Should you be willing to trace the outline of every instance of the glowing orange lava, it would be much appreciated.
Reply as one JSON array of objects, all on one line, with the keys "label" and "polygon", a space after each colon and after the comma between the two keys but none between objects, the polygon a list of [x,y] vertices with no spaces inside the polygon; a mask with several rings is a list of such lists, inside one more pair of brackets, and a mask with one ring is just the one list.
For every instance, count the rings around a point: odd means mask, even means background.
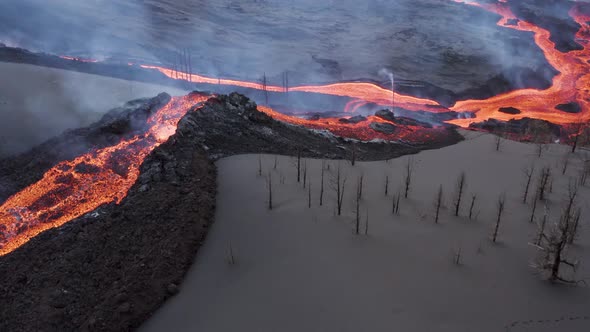
[{"label": "glowing orange lava", "polygon": [[60,162],[45,173],[42,179],[10,197],[0,207],[0,255],[4,255],[20,246],[39,233],[50,228],[59,226],[68,221],[94,210],[101,205],[113,202],[120,203],[139,176],[139,168],[146,156],[174,133],[178,122],[191,106],[205,101],[210,97],[192,94],[184,97],[176,97],[149,118],[146,131],[142,134],[123,140],[116,145],[95,150],[68,161]]},{"label": "glowing orange lava", "polygon": [[[587,22],[589,18],[582,15],[574,8],[570,13],[571,17],[583,27],[577,33],[577,41],[581,43],[584,49],[579,51],[572,51],[565,53],[556,50],[555,45],[550,39],[550,32],[525,21],[518,20],[517,25],[507,25],[508,21],[516,17],[505,2],[492,4],[479,4],[470,2],[469,5],[477,6],[503,16],[498,25],[524,31],[533,32],[536,44],[541,48],[548,62],[561,73],[554,77],[552,86],[547,90],[523,89],[514,91],[496,96],[483,100],[473,100],[459,101],[451,109],[458,112],[474,111],[477,118],[453,120],[449,122],[466,128],[470,123],[477,122],[492,118],[503,120],[518,119],[526,117],[541,119],[560,124],[564,124],[590,120],[590,114],[588,106],[590,82],[590,54],[587,43],[589,35]],[[556,105],[570,102],[577,102],[583,111],[579,114],[564,113],[555,109]],[[498,111],[503,107],[515,107],[522,111],[517,115],[506,114]]]}]

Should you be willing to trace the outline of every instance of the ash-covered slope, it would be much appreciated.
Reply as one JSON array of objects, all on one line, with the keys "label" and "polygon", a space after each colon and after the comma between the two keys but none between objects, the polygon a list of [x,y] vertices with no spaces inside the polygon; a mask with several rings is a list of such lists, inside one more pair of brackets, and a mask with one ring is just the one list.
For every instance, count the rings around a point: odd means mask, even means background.
[{"label": "ash-covered slope", "polygon": [[[103,206],[58,228],[50,229],[0,259],[0,331],[127,331],[136,328],[168,297],[177,292],[182,279],[190,265],[213,218],[215,205],[216,171],[212,159],[237,153],[258,152],[290,154],[299,151],[305,156],[340,158],[350,156],[354,148],[359,159],[387,158],[407,153],[415,153],[427,147],[380,143],[359,144],[278,122],[256,110],[256,105],[240,94],[212,98],[202,106],[193,108],[180,122],[176,134],[156,149],[143,161],[139,178],[120,205],[111,204]],[[112,113],[95,126],[66,134],[17,159],[12,164],[4,160],[3,169],[20,166],[31,176],[15,182],[14,190],[42,175],[42,170],[50,166],[43,164],[37,165],[44,156],[51,156],[55,160],[70,157],[74,152],[61,152],[57,142],[65,143],[64,137],[76,142],[85,142],[90,136],[105,144],[133,131],[135,119],[170,97],[162,96],[146,101],[133,111]],[[461,138],[453,129],[449,129],[449,141],[440,145],[455,143]]]}]

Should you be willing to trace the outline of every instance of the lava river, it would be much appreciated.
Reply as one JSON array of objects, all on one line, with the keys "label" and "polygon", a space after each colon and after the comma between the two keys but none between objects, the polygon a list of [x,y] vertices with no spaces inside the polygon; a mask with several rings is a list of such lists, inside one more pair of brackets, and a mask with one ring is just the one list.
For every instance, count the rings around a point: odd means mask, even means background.
[{"label": "lava river", "polygon": [[149,117],[145,132],[128,139],[121,140],[118,144],[86,153],[72,160],[60,162],[45,173],[42,179],[8,198],[0,207],[0,255],[4,255],[25,243],[31,238],[43,231],[63,224],[95,209],[103,204],[113,202],[120,203],[139,176],[139,168],[146,156],[174,133],[178,122],[193,105],[206,101],[210,96],[192,94],[184,97],[175,97],[166,105]]}]

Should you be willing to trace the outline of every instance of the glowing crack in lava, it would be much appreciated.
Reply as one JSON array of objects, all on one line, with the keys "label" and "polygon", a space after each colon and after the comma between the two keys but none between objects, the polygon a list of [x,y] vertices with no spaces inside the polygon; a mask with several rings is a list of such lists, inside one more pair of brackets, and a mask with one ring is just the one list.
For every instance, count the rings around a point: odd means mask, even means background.
[{"label": "glowing crack in lava", "polygon": [[139,168],[146,156],[174,133],[178,122],[193,105],[206,101],[210,96],[192,94],[184,97],[174,97],[171,101],[148,118],[145,132],[128,139],[124,139],[115,145],[95,150],[68,161],[60,162],[45,173],[42,179],[10,197],[0,207],[0,255],[4,255],[25,243],[31,238],[49,228],[56,227],[93,210],[104,204],[113,202],[120,203],[139,176]]}]

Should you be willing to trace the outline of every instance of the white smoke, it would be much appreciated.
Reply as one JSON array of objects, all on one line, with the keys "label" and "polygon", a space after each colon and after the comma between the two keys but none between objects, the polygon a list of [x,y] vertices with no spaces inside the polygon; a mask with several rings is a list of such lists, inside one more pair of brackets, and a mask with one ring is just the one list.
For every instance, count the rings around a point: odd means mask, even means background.
[{"label": "white smoke", "polygon": [[391,105],[391,111],[394,112],[395,102],[395,94],[394,90],[395,86],[394,74],[389,70],[385,68],[383,68],[379,70],[379,75],[382,76],[389,78],[391,85],[392,98]]}]

